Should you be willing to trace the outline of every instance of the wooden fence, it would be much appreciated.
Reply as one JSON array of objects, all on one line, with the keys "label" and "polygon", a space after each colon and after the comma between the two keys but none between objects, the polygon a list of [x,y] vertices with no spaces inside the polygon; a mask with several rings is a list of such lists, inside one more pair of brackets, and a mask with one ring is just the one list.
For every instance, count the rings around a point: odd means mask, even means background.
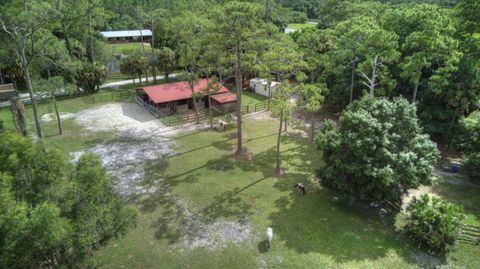
[{"label": "wooden fence", "polygon": [[256,103],[254,106],[254,112],[265,111],[267,111],[269,109],[268,105],[268,101],[262,101],[264,102]]},{"label": "wooden fence", "polygon": [[112,92],[111,94],[89,95],[82,95],[82,100],[87,104],[103,103],[108,102],[122,102],[133,101],[134,95],[135,94],[131,91],[120,91],[116,92]]}]

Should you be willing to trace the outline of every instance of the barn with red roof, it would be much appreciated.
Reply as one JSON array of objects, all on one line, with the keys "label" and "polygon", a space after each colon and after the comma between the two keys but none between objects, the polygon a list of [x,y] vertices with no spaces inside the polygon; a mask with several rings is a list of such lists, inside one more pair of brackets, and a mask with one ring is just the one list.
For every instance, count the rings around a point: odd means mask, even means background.
[{"label": "barn with red roof", "polygon": [[[180,112],[185,112],[194,108],[192,94],[188,81],[186,81],[144,87],[136,90],[136,102],[149,110],[153,114],[158,117],[174,114]],[[236,95],[229,92],[227,88],[220,84],[215,91],[211,95],[210,102],[215,110],[223,112],[233,109],[236,103]],[[209,101],[206,92],[208,81],[204,79],[199,81],[194,87],[194,91],[196,95],[197,105],[199,109],[205,108],[209,108]]]}]

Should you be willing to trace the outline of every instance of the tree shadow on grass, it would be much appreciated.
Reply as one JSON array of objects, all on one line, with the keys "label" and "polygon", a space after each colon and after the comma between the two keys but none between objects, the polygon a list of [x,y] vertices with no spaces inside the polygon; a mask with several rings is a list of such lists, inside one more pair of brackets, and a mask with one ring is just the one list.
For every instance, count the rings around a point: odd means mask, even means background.
[{"label": "tree shadow on grass", "polygon": [[463,206],[465,212],[472,214],[476,216],[480,216],[480,199],[478,198],[480,194],[480,185],[475,186],[471,184],[462,184],[462,180],[457,183],[452,183],[444,179],[440,179],[438,183],[432,186],[432,191],[442,197],[446,200],[453,203]]},{"label": "tree shadow on grass", "polygon": [[[397,231],[394,224],[395,219],[393,215],[386,219],[380,219],[376,211],[367,209],[365,207],[347,204],[333,195],[331,191],[326,190],[317,185],[318,179],[312,177],[307,182],[307,195],[302,195],[293,191],[289,194],[282,197],[275,202],[276,211],[269,216],[276,239],[284,242],[285,246],[301,254],[317,253],[331,257],[338,263],[386,258],[389,251],[394,251],[409,263],[422,267],[429,267],[441,265],[446,263],[445,255],[433,256],[415,248],[414,244]],[[291,187],[298,179],[293,177],[275,183],[274,187],[284,191]]]}]

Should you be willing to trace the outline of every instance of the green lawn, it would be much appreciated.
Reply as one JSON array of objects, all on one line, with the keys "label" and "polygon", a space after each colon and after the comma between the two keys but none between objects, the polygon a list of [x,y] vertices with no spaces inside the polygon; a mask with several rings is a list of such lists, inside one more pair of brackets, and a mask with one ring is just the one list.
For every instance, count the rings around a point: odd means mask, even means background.
[{"label": "green lawn", "polygon": [[[122,44],[107,44],[106,47],[106,53],[109,55],[119,54],[123,54],[127,55],[132,54],[135,52],[140,52],[142,51],[142,47],[141,43],[126,43]],[[150,44],[148,43],[144,43],[144,49],[146,50],[150,50]]]},{"label": "green lawn", "polygon": [[303,24],[298,23],[294,24],[288,24],[287,28],[294,29],[298,30],[308,28],[313,28],[316,26],[313,24]]},{"label": "green lawn", "polygon": [[[152,163],[149,173],[152,178],[165,180],[155,185],[159,190],[139,203],[140,215],[138,226],[125,237],[113,242],[98,252],[96,258],[101,268],[418,268],[419,264],[411,257],[416,250],[410,242],[397,233],[391,220],[383,222],[374,214],[353,209],[341,203],[330,193],[319,186],[313,171],[319,167],[321,154],[304,139],[285,134],[282,146],[283,166],[288,169],[286,177],[280,179],[273,177],[276,122],[272,120],[264,121],[245,120],[246,145],[253,154],[252,160],[237,160],[232,154],[235,148],[234,132],[221,133],[205,131],[179,135],[176,139],[179,155]],[[171,197],[181,201],[193,215],[200,215],[207,222],[226,220],[238,221],[247,215],[252,229],[252,237],[238,246],[232,244],[223,249],[212,251],[202,248],[192,250],[178,251],[175,247],[180,241],[181,231],[178,227],[182,224],[181,210]],[[474,268],[478,266],[480,251],[478,246],[460,245],[444,259],[443,263],[462,268]],[[480,206],[477,196],[463,194],[464,189],[452,189],[444,198],[466,205],[469,222],[479,225],[477,216]],[[267,227],[272,227],[274,232],[274,247],[269,251],[264,251],[264,232]],[[308,195],[302,196],[292,191],[292,185],[298,182],[306,182]],[[442,180],[441,186],[454,187]],[[479,189],[469,191],[478,195]]]},{"label": "green lawn", "polygon": [[[256,93],[244,90],[242,94],[242,106],[249,106],[249,111],[254,111],[255,104],[257,104],[263,102],[267,100],[267,97]],[[236,91],[233,87],[229,87],[229,91],[233,93],[236,93]]]},{"label": "green lawn", "polygon": [[[419,264],[414,258],[416,251],[415,245],[394,230],[401,220],[382,221],[373,213],[355,209],[338,201],[334,195],[320,186],[314,172],[321,167],[321,153],[305,139],[292,134],[284,134],[282,146],[282,165],[287,171],[286,176],[279,179],[273,176],[277,125],[275,120],[254,120],[245,118],[245,145],[252,153],[251,160],[238,160],[233,155],[236,143],[235,129],[227,132],[201,131],[180,134],[174,138],[177,155],[148,163],[146,183],[157,190],[152,194],[141,198],[136,202],[140,213],[137,227],[124,237],[109,243],[95,254],[95,261],[100,268],[334,268],[418,268]],[[229,221],[247,220],[251,230],[249,238],[238,245],[232,244],[213,250],[202,248],[186,249],[178,248],[183,232],[180,228],[189,219],[183,214],[186,210],[207,224]],[[102,143],[112,143],[112,133],[104,132],[92,135],[85,132],[72,120],[65,120],[65,135],[58,137],[55,122],[44,124],[47,145],[57,147],[65,153]],[[460,185],[454,181],[441,179],[432,190],[449,201],[464,205],[467,215],[466,222],[479,226],[480,202],[478,185]],[[477,268],[480,263],[480,246],[461,244],[445,257],[439,259],[440,263],[447,264],[452,268]],[[98,103],[90,104],[79,98],[58,102],[61,112],[74,112],[103,104],[100,95],[108,102],[109,90],[98,94]],[[272,250],[266,251],[264,245],[264,234],[267,227],[272,227],[274,232],[274,244]],[[307,186],[307,196],[302,196],[292,191],[292,184],[303,181]],[[0,110],[0,119],[10,119],[9,110]],[[40,107],[41,114],[52,111],[49,105],[43,103]],[[31,125],[31,114],[27,114]]]}]

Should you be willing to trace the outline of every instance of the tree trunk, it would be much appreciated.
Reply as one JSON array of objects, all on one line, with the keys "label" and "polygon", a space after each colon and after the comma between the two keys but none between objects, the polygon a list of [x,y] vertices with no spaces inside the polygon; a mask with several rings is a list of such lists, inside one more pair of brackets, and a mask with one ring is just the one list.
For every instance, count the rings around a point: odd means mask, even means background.
[{"label": "tree trunk", "polygon": [[152,28],[152,39],[151,43],[152,59],[152,70],[153,80],[156,85],[157,81],[157,70],[156,61],[156,57],[154,49],[154,26],[153,17],[151,22]]},{"label": "tree trunk", "polygon": [[353,101],[353,96],[355,81],[356,62],[356,52],[354,48],[352,51],[351,74],[351,79],[350,94],[350,98],[349,103],[351,104]]},{"label": "tree trunk", "polygon": [[56,98],[55,98],[54,94],[52,94],[52,98],[55,111],[57,119],[58,126],[59,130],[59,134],[62,135],[63,133],[63,128],[60,116],[56,102]]},{"label": "tree trunk", "polygon": [[164,75],[166,81],[168,82],[169,80],[169,73],[167,72],[165,72]]},{"label": "tree trunk", "polygon": [[208,97],[209,112],[210,116],[209,114],[210,118],[210,124],[212,130],[213,128],[213,116],[212,112],[211,97],[210,91],[209,90]]},{"label": "tree trunk", "polygon": [[270,104],[272,95],[271,94],[271,83],[269,83],[268,86],[268,94],[267,107],[268,112],[270,109]]},{"label": "tree trunk", "polygon": [[89,48],[88,59],[90,63],[93,63],[94,61],[94,50],[93,45],[92,26],[92,6],[91,1],[93,0],[89,0],[88,3],[88,21],[89,39]]},{"label": "tree trunk", "polygon": [[3,75],[3,71],[0,67],[0,84],[5,84],[4,76]]},{"label": "tree trunk", "polygon": [[242,104],[242,84],[241,61],[241,53],[240,40],[237,40],[236,45],[236,55],[235,74],[236,84],[237,106],[237,149],[236,153],[238,157],[243,154],[243,147],[242,143],[243,138],[242,133],[242,110],[241,112]]},{"label": "tree trunk", "polygon": [[266,0],[265,3],[265,22],[268,23],[269,19],[269,0]]},{"label": "tree trunk", "polygon": [[61,24],[64,36],[65,42],[66,47],[69,55],[72,56],[72,48],[70,38],[65,25],[65,22],[62,20]]},{"label": "tree trunk", "polygon": [[287,117],[284,117],[284,127],[285,127],[284,131],[287,132],[288,131],[287,126]]},{"label": "tree trunk", "polygon": [[[146,58],[144,46],[144,41],[142,31],[140,28],[141,43],[142,53],[145,58]],[[148,82],[148,76],[147,69],[144,70],[144,71],[146,82],[147,84]],[[143,25],[142,23],[142,27],[143,29]]]},{"label": "tree trunk", "polygon": [[277,138],[276,155],[276,168],[275,172],[278,177],[279,175],[279,177],[283,175],[280,165],[281,160],[280,159],[280,147],[282,130],[283,118],[283,109],[280,114],[279,125],[279,130]]},{"label": "tree trunk", "polygon": [[316,121],[312,120],[311,125],[311,133],[310,142],[313,143],[315,138],[315,122]]},{"label": "tree trunk", "polygon": [[199,112],[196,100],[196,98],[194,90],[194,82],[190,83],[190,88],[192,93],[192,97],[193,105],[195,111],[196,117],[196,124],[198,124],[200,123]]},{"label": "tree trunk", "polygon": [[26,41],[24,37],[23,39],[23,48],[20,49],[21,63],[24,73],[24,77],[27,88],[31,101],[32,109],[33,111],[35,124],[38,137],[41,139],[43,138],[43,132],[41,128],[40,122],[37,105],[36,102],[36,98],[34,94],[31,80],[27,61],[25,51]]},{"label": "tree trunk", "polygon": [[377,72],[377,68],[379,65],[379,56],[378,53],[375,57],[374,61],[372,64],[372,76],[370,80],[371,80],[370,87],[370,96],[373,97],[374,97],[374,95],[376,84]]},{"label": "tree trunk", "polygon": [[415,103],[416,101],[418,91],[420,80],[420,78],[416,83],[414,89],[412,100],[412,103]]}]

